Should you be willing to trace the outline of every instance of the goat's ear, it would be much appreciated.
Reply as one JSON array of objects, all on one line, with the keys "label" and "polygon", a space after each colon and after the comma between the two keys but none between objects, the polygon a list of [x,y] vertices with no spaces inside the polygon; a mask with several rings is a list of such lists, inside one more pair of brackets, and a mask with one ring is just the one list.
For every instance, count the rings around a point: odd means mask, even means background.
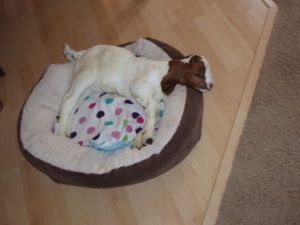
[{"label": "goat's ear", "polygon": [[170,95],[173,91],[176,85],[176,83],[174,82],[172,82],[166,77],[165,76],[161,82],[161,86],[162,90],[165,95]]},{"label": "goat's ear", "polygon": [[197,73],[201,73],[201,70],[204,74],[205,72],[205,66],[203,62],[201,57],[197,55],[194,55],[190,60],[190,64],[192,67],[193,68],[197,70]]},{"label": "goat's ear", "polygon": [[194,65],[201,64],[202,60],[201,62],[201,57],[197,55],[194,55],[190,60],[190,64]]}]

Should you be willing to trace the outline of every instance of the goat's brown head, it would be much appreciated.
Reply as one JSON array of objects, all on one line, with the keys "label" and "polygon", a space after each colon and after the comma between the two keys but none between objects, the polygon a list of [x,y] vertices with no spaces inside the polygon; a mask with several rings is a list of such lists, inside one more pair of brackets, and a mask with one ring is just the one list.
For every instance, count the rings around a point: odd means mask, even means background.
[{"label": "goat's brown head", "polygon": [[176,84],[180,84],[185,85],[194,89],[201,91],[206,91],[211,90],[213,85],[213,81],[209,63],[204,57],[196,55],[192,55],[180,60],[173,60],[169,61],[169,69],[167,75],[163,77],[161,84],[162,90],[164,94],[169,95],[175,88]]}]

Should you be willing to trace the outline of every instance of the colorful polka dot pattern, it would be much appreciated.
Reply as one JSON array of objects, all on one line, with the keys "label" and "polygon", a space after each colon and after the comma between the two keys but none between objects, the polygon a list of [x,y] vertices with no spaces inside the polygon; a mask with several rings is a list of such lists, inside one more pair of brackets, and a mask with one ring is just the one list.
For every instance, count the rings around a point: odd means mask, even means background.
[{"label": "colorful polka dot pattern", "polygon": [[[134,100],[125,98],[115,94],[104,92],[100,93],[88,88],[81,96],[81,101],[74,114],[70,138],[81,146],[95,147],[100,150],[116,150],[111,146],[123,146],[119,144],[123,142],[125,146],[130,146],[132,143],[135,137],[143,128],[145,121],[145,113],[143,108],[136,102]],[[162,115],[162,107],[159,114]]]}]

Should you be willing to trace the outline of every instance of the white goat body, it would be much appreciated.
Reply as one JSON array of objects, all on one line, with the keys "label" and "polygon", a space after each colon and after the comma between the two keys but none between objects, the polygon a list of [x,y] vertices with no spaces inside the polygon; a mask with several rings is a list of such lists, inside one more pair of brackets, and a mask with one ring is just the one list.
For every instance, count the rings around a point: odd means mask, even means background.
[{"label": "white goat body", "polygon": [[[212,82],[210,70],[205,72],[204,77],[200,83],[200,78],[190,77],[190,73],[195,73],[194,64],[189,65],[189,60],[193,57],[181,61],[177,60],[176,63],[169,63],[173,61],[158,61],[136,56],[127,49],[119,47],[107,45],[98,45],[86,50],[77,52],[71,49],[65,44],[64,52],[67,58],[71,61],[75,61],[73,82],[69,90],[64,97],[61,108],[60,119],[60,125],[58,130],[58,134],[63,135],[69,135],[73,116],[78,100],[82,92],[88,87],[93,85],[104,91],[116,93],[125,97],[135,99],[145,108],[146,116],[145,125],[143,129],[137,136],[134,143],[134,147],[139,149],[144,145],[153,143],[153,131],[158,115],[158,104],[168,93],[164,93],[162,86],[162,82],[172,86],[171,91],[177,83],[181,83],[190,86],[196,89],[210,89],[211,84],[208,85],[206,81]],[[183,69],[188,76],[178,79],[171,75],[176,71],[176,67]],[[200,60],[205,67],[209,70],[207,59],[203,62]],[[200,84],[193,84],[198,81]]]}]

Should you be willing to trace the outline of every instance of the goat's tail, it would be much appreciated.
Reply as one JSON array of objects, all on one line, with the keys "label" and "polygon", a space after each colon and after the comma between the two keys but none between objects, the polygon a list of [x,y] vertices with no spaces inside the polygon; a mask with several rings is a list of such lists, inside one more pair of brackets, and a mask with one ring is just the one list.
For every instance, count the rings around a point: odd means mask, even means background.
[{"label": "goat's tail", "polygon": [[66,58],[70,61],[74,61],[76,60],[82,55],[83,51],[80,51],[78,52],[72,49],[66,44],[64,44],[64,48],[63,51]]}]

